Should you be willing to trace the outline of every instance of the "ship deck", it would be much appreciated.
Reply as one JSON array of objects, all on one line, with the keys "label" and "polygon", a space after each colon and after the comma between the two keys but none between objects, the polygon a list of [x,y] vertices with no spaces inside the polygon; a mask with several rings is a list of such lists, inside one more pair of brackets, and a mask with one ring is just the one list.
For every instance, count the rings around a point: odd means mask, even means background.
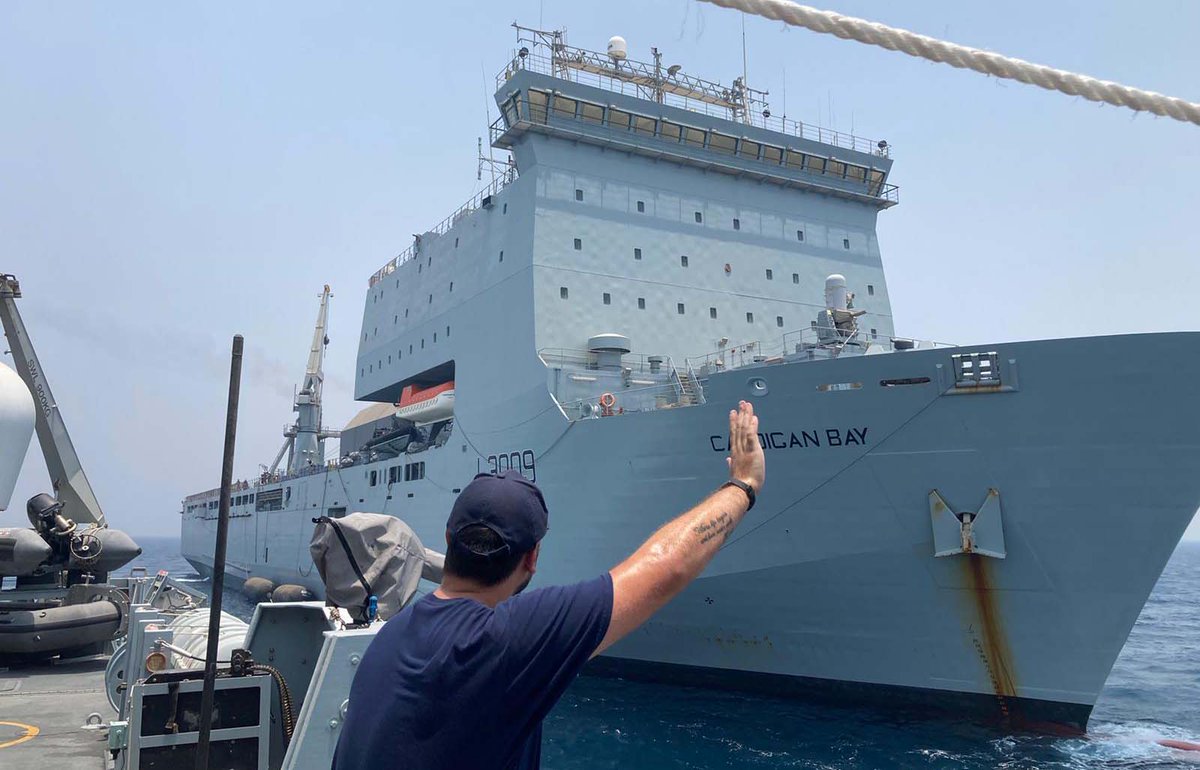
[{"label": "ship deck", "polygon": [[114,716],[104,692],[104,672],[108,657],[94,657],[74,661],[0,669],[0,767],[28,770],[104,770],[109,766],[105,730],[83,728],[89,714],[99,713],[105,726]]}]

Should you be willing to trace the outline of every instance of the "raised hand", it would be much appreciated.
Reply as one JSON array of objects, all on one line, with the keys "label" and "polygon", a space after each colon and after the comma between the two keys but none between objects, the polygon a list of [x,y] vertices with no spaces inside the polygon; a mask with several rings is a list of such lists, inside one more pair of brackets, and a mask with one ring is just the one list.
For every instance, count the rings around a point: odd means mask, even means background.
[{"label": "raised hand", "polygon": [[745,401],[740,401],[737,409],[729,412],[730,432],[730,454],[727,460],[729,465],[731,478],[740,480],[752,486],[757,493],[761,489],[765,480],[765,456],[758,437],[758,419],[751,404]]}]

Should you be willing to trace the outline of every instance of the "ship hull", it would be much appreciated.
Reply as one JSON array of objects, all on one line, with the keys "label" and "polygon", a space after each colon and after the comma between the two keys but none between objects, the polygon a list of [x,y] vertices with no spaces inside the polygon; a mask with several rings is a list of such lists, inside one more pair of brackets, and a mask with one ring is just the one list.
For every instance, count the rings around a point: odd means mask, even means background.
[{"label": "ship hull", "polygon": [[[312,516],[340,507],[400,515],[430,546],[439,546],[453,493],[477,471],[513,465],[536,477],[552,515],[537,582],[556,583],[591,577],[621,560],[663,521],[694,503],[719,483],[723,473],[725,412],[741,397],[753,401],[761,419],[769,476],[759,502],[698,581],[615,648],[597,667],[609,673],[744,689],[938,706],[951,712],[1082,727],[1133,624],[1200,500],[1200,407],[1189,393],[1200,359],[1200,334],[1187,333],[1009,343],[966,351],[997,351],[1006,363],[1007,388],[955,392],[948,349],[741,368],[706,379],[706,404],[568,423],[545,394],[532,389],[506,419],[484,427],[461,412],[447,446],[420,454],[427,473],[421,482],[370,486],[370,469],[414,460],[406,457],[292,479],[285,510],[242,514],[231,521],[228,577],[236,581],[255,576],[322,589],[307,552]],[[1000,497],[1004,558],[962,554],[936,558],[929,499],[935,489],[958,511],[976,511],[993,488]],[[183,518],[183,555],[207,573],[215,523],[211,513]]]}]

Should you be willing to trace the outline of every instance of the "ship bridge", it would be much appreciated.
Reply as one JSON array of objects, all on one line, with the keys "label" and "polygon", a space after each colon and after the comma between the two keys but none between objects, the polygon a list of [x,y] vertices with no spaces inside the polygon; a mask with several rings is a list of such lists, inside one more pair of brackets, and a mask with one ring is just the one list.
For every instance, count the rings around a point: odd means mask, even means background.
[{"label": "ship bridge", "polygon": [[[648,360],[674,361],[686,380],[686,362],[738,340],[767,340],[812,326],[823,309],[825,278],[841,274],[852,294],[864,345],[893,335],[890,303],[875,230],[877,216],[898,202],[898,189],[891,182],[891,147],[885,143],[771,115],[765,94],[738,78],[728,85],[691,76],[676,66],[665,66],[657,49],[650,63],[631,61],[617,38],[607,54],[567,46],[563,33],[518,28],[518,44],[496,77],[499,119],[489,127],[491,146],[507,156],[496,163],[492,183],[436,226],[415,234],[411,243],[371,276],[364,309],[355,393],[358,400],[396,402],[405,386],[437,384],[453,373],[459,410],[507,403],[563,362],[538,351],[584,351],[596,335],[618,334]],[[647,368],[648,403],[684,401],[680,379]],[[573,385],[555,393],[559,400],[574,400]]]}]

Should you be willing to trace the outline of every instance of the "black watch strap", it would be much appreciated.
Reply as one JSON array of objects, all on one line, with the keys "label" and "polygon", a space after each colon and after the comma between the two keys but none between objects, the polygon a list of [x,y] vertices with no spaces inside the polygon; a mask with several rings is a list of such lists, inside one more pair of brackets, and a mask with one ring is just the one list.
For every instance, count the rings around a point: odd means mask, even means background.
[{"label": "black watch strap", "polygon": [[756,493],[751,485],[738,479],[730,479],[720,486],[721,488],[728,487],[735,487],[740,489],[747,495],[749,504],[747,510],[753,509],[756,501]]}]

